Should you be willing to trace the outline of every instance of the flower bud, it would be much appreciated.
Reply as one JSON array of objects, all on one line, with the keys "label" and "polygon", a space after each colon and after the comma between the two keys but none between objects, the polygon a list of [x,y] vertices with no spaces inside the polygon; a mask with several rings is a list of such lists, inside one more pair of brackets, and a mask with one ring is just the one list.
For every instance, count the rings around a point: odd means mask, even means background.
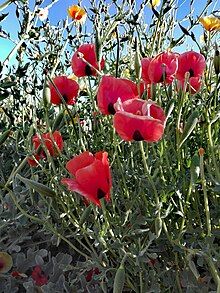
[{"label": "flower bud", "polygon": [[215,48],[215,53],[213,62],[214,66],[215,72],[217,75],[220,73],[220,58],[219,51],[216,43]]}]

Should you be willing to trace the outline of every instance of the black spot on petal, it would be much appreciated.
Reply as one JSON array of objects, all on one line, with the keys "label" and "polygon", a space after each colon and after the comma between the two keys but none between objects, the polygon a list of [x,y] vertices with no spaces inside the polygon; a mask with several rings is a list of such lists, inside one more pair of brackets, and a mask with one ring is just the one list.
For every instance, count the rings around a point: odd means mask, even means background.
[{"label": "black spot on petal", "polygon": [[109,103],[108,106],[108,112],[113,115],[116,113],[114,112],[116,112],[112,103]]},{"label": "black spot on petal", "polygon": [[87,64],[86,63],[85,69],[85,73],[87,76],[91,76],[92,75],[92,71],[91,67]]},{"label": "black spot on petal", "polygon": [[194,77],[194,73],[193,69],[189,68],[191,69],[189,69],[190,77]]},{"label": "black spot on petal", "polygon": [[66,96],[64,93],[63,98],[65,101],[66,103],[68,100],[67,94]]},{"label": "black spot on petal", "polygon": [[97,198],[99,199],[104,198],[106,194],[102,189],[98,188],[97,193]]},{"label": "black spot on petal", "polygon": [[133,139],[136,141],[140,141],[144,140],[143,135],[142,137],[141,133],[137,130],[136,129],[133,135]]}]

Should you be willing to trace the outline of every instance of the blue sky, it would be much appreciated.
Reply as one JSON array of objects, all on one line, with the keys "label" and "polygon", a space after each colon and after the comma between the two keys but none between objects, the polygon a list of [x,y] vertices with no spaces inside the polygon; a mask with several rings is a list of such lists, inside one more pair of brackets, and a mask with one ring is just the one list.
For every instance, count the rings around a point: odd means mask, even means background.
[{"label": "blue sky", "polygon": [[[49,11],[49,20],[52,25],[56,25],[58,21],[66,18],[67,14],[67,8],[74,4],[78,4],[78,1],[68,0],[60,0],[53,5]],[[11,4],[5,9],[0,13],[9,13],[8,17],[0,23],[3,29],[10,33],[12,39],[17,40],[18,24],[15,14],[15,5]],[[0,37],[0,61],[4,60],[10,51],[14,47],[14,43],[9,40]],[[190,9],[190,0],[178,0],[178,5],[179,7],[177,11],[177,19],[182,19],[189,13]],[[194,0],[194,15],[195,17],[200,14],[201,11],[205,5],[208,0]],[[208,13],[210,13],[214,10],[220,10],[220,0],[215,0],[214,3],[210,7]],[[198,25],[193,31],[198,38],[202,34],[203,30],[202,26]],[[90,6],[88,0],[81,0],[81,6],[86,8],[89,13],[88,7]],[[193,44],[189,38],[184,46],[188,49],[192,48]],[[150,19],[149,15],[151,14],[150,8],[146,6],[145,13],[146,19]],[[45,0],[41,7],[43,8],[55,1]],[[142,0],[136,0],[136,5],[139,6],[142,2]],[[30,0],[30,9],[33,9],[33,5],[34,1]],[[180,23],[187,27],[187,23],[183,22]],[[89,29],[91,26],[87,20],[87,25]],[[107,0],[106,3],[110,3],[112,0]],[[0,0],[1,5],[5,0]]]}]

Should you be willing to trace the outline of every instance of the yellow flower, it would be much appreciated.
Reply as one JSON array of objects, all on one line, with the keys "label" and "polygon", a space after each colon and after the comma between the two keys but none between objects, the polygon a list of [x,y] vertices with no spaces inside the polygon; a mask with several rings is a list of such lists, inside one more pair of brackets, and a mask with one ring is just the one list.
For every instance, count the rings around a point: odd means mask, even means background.
[{"label": "yellow flower", "polygon": [[130,70],[126,68],[126,69],[123,70],[123,76],[126,78],[130,78]]},{"label": "yellow flower", "polygon": [[220,19],[217,17],[210,15],[208,16],[206,16],[199,18],[199,20],[205,29],[208,31],[220,30]]},{"label": "yellow flower", "polygon": [[0,252],[0,273],[7,273],[11,268],[13,264],[12,258],[8,253],[4,252]]},{"label": "yellow flower", "polygon": [[150,0],[149,3],[150,3],[150,7],[155,7],[160,5],[160,0]]},{"label": "yellow flower", "polygon": [[72,5],[74,6],[70,6],[67,11],[68,11],[69,16],[74,20],[81,23],[85,22],[87,14],[86,13],[84,9],[77,5]]},{"label": "yellow flower", "polygon": [[72,74],[68,76],[67,75],[68,79],[72,79],[73,80],[78,81],[78,77],[76,75]]}]

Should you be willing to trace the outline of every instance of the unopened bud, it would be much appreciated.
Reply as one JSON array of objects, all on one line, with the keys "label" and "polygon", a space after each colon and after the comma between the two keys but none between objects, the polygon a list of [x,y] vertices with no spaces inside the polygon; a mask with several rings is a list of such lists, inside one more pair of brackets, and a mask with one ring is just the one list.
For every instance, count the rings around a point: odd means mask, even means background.
[{"label": "unopened bud", "polygon": [[218,48],[216,43],[216,45],[214,59],[213,61],[215,72],[217,75],[220,73],[220,57]]},{"label": "unopened bud", "polygon": [[204,156],[205,150],[202,148],[201,147],[198,151],[200,157],[203,156]]}]

